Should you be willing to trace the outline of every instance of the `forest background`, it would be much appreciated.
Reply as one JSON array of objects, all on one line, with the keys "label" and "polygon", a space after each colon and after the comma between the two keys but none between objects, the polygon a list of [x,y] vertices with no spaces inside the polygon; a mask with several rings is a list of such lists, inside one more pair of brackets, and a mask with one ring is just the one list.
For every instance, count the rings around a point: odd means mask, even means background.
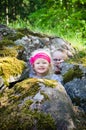
[{"label": "forest background", "polygon": [[64,39],[71,43],[72,45],[78,49],[79,49],[79,54],[82,58],[82,56],[86,56],[86,0],[1,0],[0,3],[0,23],[8,26],[14,28],[28,28],[35,32],[46,34],[63,38]]}]

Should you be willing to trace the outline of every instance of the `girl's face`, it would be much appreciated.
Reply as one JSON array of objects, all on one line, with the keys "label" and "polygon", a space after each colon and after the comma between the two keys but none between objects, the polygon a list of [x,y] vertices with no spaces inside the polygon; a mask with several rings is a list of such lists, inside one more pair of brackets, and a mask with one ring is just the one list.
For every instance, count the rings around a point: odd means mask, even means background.
[{"label": "girl's face", "polygon": [[44,76],[48,74],[46,73],[48,73],[50,68],[50,64],[47,60],[40,58],[38,58],[34,63],[33,68],[35,71],[37,76]]}]

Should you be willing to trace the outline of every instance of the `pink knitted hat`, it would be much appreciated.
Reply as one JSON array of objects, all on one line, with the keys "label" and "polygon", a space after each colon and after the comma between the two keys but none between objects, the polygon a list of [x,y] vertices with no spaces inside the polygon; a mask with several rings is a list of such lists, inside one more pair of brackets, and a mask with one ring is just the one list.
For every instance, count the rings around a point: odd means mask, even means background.
[{"label": "pink knitted hat", "polygon": [[38,52],[38,53],[31,57],[30,59],[30,63],[33,65],[35,61],[39,58],[40,58],[47,60],[50,64],[51,60],[51,57],[50,59],[49,55],[44,52]]}]

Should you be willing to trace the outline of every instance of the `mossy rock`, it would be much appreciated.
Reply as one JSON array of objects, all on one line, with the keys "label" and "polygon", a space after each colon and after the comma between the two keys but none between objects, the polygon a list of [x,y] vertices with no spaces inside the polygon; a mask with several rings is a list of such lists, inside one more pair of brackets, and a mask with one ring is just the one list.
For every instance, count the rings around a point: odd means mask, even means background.
[{"label": "mossy rock", "polygon": [[22,52],[24,49],[25,48],[21,45],[16,45],[14,42],[14,41],[4,38],[4,39],[0,41],[0,57],[10,56],[11,57],[17,57],[18,56],[18,52]]},{"label": "mossy rock", "polygon": [[74,65],[74,67],[68,70],[68,72],[63,75],[63,82],[66,83],[74,79],[75,78],[82,78],[83,74],[83,72],[79,67],[79,65]]},{"label": "mossy rock", "polygon": [[4,47],[11,46],[12,47],[16,44],[11,40],[8,39],[4,39],[0,41],[0,49],[3,49]]},{"label": "mossy rock", "polygon": [[75,53],[74,57],[68,60],[68,62],[72,63],[73,64],[81,64],[86,67],[86,46],[84,49],[80,51],[78,50],[77,49],[77,53]]},{"label": "mossy rock", "polygon": [[19,74],[23,74],[22,73],[25,68],[25,62],[21,60],[16,59],[18,58],[12,57],[3,57],[5,58],[0,58],[0,76],[4,79],[5,83],[8,83],[8,78],[9,80],[10,76],[15,76],[15,77],[19,75]]},{"label": "mossy rock", "polygon": [[86,56],[83,57],[79,59],[78,60],[77,62],[81,64],[85,67],[86,67]]},{"label": "mossy rock", "polygon": [[4,39],[0,41],[0,57],[11,56],[12,57],[16,57],[17,55],[17,50],[14,48],[15,44],[12,40]]},{"label": "mossy rock", "polygon": [[[72,122],[73,113],[75,115],[72,108],[71,103],[68,96],[67,95],[65,90],[60,83],[54,80],[40,79],[33,78],[29,78],[16,84],[10,89],[5,89],[1,97],[0,98],[1,103],[0,112],[0,129],[3,130],[12,130],[10,129],[17,130],[40,130],[59,130],[63,128],[67,127],[68,130],[70,130],[69,128],[70,122]],[[36,97],[39,92],[41,94],[37,97],[39,98],[40,95],[44,96],[42,100],[38,100],[34,97]],[[34,108],[32,107],[35,103],[36,107],[36,108],[32,109]],[[41,106],[39,108],[39,102]]]},{"label": "mossy rock", "polygon": [[5,36],[6,39],[14,41],[18,39],[22,39],[20,38],[24,37],[24,34],[20,32],[16,32],[12,34],[7,34],[9,35]]},{"label": "mossy rock", "polygon": [[1,49],[0,52],[0,57],[17,57],[18,53],[16,49],[14,48],[10,48],[4,47],[4,49]]},{"label": "mossy rock", "polygon": [[18,28],[17,31],[24,34],[24,35],[28,35],[37,36],[41,38],[48,37],[50,36],[47,35],[34,32],[27,28]]},{"label": "mossy rock", "polygon": [[86,67],[86,56],[84,56],[80,58],[80,57],[70,59],[66,62],[73,64],[78,64],[76,65],[81,64],[85,67]]},{"label": "mossy rock", "polygon": [[[15,93],[19,93],[19,96],[15,97],[17,96],[13,96],[9,98],[11,99],[12,97],[12,101],[14,98],[14,100],[23,99],[28,96],[31,96],[32,97],[37,94],[40,89],[40,84],[42,84],[49,87],[53,88],[57,86],[55,85],[59,84],[55,81],[53,80],[42,79],[44,80],[40,79],[33,78],[30,78],[26,79],[21,82],[15,84],[13,88],[13,91],[15,91]],[[48,99],[48,98],[47,94],[43,93],[43,91],[40,91],[40,92],[44,97],[44,99]],[[10,96],[11,96],[10,92],[9,95]],[[31,102],[32,101],[28,102],[31,103]]]},{"label": "mossy rock", "polygon": [[[39,91],[40,85],[39,86],[40,83],[45,85],[46,87],[50,87],[52,88],[56,86],[57,82],[52,81],[45,79],[41,80],[41,79],[30,78],[32,79],[27,79],[21,82],[16,84],[12,89],[6,90],[5,91],[3,94],[4,95],[0,98],[2,106],[0,109],[0,129],[2,130],[6,129],[5,130],[15,129],[15,130],[19,129],[22,130],[32,130],[36,128],[38,130],[56,130],[56,126],[54,118],[50,115],[52,114],[41,112],[42,111],[32,110],[28,109],[33,102],[29,97],[36,95],[37,92]],[[23,101],[23,105],[21,105],[22,103]],[[44,98],[47,100],[49,99]],[[4,98],[5,96],[5,100]]]},{"label": "mossy rock", "polygon": [[35,111],[34,112],[27,109],[26,112],[22,110],[19,110],[17,107],[14,112],[13,108],[10,109],[10,112],[8,108],[6,111],[6,108],[3,108],[2,111],[3,111],[1,115],[0,113],[0,130],[19,130],[17,129],[22,130],[31,130],[35,129],[35,126],[37,130],[56,130],[56,127],[54,119],[52,118],[50,114],[46,114],[41,112],[42,113]]},{"label": "mossy rock", "polygon": [[[26,79],[20,82],[15,84],[11,89],[5,90],[4,94],[5,95],[1,96],[0,96],[2,101],[3,101],[3,97],[4,96],[6,97],[5,98],[5,100],[10,100],[9,101],[9,102],[7,101],[7,103],[4,101],[6,105],[8,102],[8,107],[11,103],[12,100],[12,104],[17,104],[17,101],[19,104],[19,101],[24,100],[24,98],[28,97],[29,96],[33,97],[34,96],[37,94],[40,89],[41,84],[42,85],[46,87],[55,88],[58,84],[57,82],[53,80],[41,79],[31,78],[27,78],[29,79]],[[25,106],[27,103],[29,108],[29,104],[30,105],[34,102],[30,99],[26,100],[25,101]],[[49,99],[48,95],[46,99],[46,95],[48,94],[46,94],[42,91],[39,92],[44,96],[45,101],[47,99]]]}]

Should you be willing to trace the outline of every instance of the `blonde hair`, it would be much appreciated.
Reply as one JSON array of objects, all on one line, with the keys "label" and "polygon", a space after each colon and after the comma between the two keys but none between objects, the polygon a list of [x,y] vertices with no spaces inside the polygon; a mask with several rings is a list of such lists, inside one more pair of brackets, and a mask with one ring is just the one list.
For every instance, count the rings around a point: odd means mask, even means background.
[{"label": "blonde hair", "polygon": [[31,53],[31,57],[32,57],[38,53],[42,52],[46,53],[51,59],[51,56],[50,49],[38,49],[36,50]]}]

